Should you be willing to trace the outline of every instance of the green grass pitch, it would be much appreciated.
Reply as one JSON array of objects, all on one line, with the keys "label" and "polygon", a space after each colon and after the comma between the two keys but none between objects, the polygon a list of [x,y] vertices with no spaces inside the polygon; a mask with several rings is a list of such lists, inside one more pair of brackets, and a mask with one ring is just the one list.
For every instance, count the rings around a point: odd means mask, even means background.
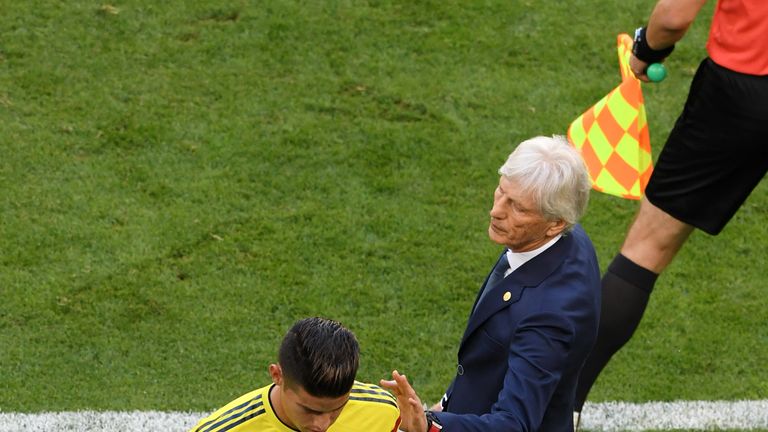
[{"label": "green grass pitch", "polygon": [[[339,319],[358,334],[363,350],[360,380],[376,381],[396,368],[407,373],[426,400],[437,400],[453,376],[456,351],[475,293],[500,250],[485,235],[497,168],[518,141],[540,134],[564,134],[569,123],[619,83],[614,38],[643,24],[653,4],[652,0],[562,2],[558,0],[488,1],[282,0],[61,2],[0,0],[0,389],[0,411],[21,412],[76,410],[208,410],[268,381],[267,366],[285,329],[298,318],[316,314]],[[768,265],[768,189],[763,181],[720,237],[696,233],[660,281],[636,337],[611,363],[593,390],[591,401],[761,399],[768,397]],[[704,12],[668,62],[669,76],[662,84],[643,86],[653,147],[658,152],[683,103],[694,70],[703,55],[709,21]],[[593,239],[604,268],[617,250],[638,203],[595,193],[583,223]]]}]

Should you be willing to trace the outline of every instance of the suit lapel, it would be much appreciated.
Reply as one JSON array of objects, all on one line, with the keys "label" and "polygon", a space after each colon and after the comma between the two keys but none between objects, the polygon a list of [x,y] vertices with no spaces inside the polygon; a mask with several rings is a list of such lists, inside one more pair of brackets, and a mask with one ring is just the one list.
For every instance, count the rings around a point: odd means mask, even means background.
[{"label": "suit lapel", "polygon": [[[484,288],[488,283],[491,278],[491,276],[501,260],[502,256],[507,252],[505,248],[497,260],[497,261],[488,274],[485,279],[481,286]],[[474,313],[480,299],[483,295],[484,289],[478,290],[475,301],[471,310],[473,314]]]},{"label": "suit lapel", "polygon": [[[494,286],[486,287],[489,291],[478,305],[479,294],[475,301],[474,311],[470,316],[467,328],[462,339],[462,343],[483,323],[499,311],[519,301],[525,288],[532,288],[538,286],[542,281],[559,267],[566,253],[571,247],[573,240],[571,235],[565,235],[552,246],[524,264]],[[484,286],[489,281],[487,276]]]}]

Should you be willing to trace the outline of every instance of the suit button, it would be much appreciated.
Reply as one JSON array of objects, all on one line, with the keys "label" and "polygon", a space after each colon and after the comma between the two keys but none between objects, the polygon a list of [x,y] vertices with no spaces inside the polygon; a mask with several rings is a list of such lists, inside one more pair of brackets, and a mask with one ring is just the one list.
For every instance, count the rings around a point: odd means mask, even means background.
[{"label": "suit button", "polygon": [[464,373],[464,369],[462,365],[460,364],[458,364],[457,369],[457,374],[459,375],[463,375]]}]

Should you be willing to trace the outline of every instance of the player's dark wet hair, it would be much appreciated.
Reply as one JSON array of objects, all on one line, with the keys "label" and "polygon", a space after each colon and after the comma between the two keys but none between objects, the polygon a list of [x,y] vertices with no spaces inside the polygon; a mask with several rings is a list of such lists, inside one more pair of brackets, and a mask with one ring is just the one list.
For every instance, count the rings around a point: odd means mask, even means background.
[{"label": "player's dark wet hair", "polygon": [[279,363],[287,386],[300,386],[313,397],[340,397],[351,391],[359,365],[359,346],[354,334],[338,322],[323,318],[315,317],[301,320],[295,323],[285,336],[279,350]]}]

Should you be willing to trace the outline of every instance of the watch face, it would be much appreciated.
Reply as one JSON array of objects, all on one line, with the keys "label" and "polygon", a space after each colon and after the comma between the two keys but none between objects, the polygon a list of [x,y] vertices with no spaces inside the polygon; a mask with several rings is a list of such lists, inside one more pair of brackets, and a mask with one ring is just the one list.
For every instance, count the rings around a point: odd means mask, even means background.
[{"label": "watch face", "polygon": [[636,29],[635,34],[634,41],[633,39],[632,53],[636,55],[642,40],[642,33],[644,29],[645,28],[641,27]]}]

